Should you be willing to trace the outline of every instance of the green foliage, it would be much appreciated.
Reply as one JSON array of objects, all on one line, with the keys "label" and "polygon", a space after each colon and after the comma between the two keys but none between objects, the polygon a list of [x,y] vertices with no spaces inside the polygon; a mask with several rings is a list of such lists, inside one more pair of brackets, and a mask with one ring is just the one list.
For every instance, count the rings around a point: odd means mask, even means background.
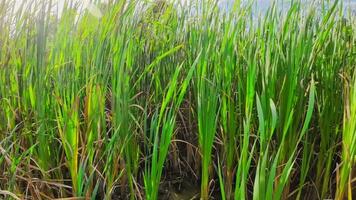
[{"label": "green foliage", "polygon": [[356,144],[356,55],[356,17],[344,11],[343,2],[331,1],[312,2],[308,7],[300,1],[291,1],[288,8],[282,10],[277,2],[272,3],[267,11],[256,14],[254,1],[235,1],[230,11],[223,10],[217,0],[209,0],[178,2],[131,0],[90,1],[85,8],[70,0],[59,6],[53,0],[22,1],[17,5],[11,0],[1,0],[0,6],[0,128],[0,198],[11,199],[83,198],[88,199],[162,199],[171,197],[162,195],[162,191],[172,193],[171,179],[182,177],[199,186],[201,199],[316,199],[320,198],[351,199],[354,192]]}]

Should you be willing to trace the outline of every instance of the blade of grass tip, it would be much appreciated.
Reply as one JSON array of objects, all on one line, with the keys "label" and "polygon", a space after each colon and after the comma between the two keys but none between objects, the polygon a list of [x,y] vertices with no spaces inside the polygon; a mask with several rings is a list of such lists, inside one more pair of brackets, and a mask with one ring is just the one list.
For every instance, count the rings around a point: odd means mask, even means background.
[{"label": "blade of grass tip", "polygon": [[277,125],[278,117],[277,110],[275,105],[272,99],[270,99],[270,107],[272,115],[272,119],[270,132],[269,134],[268,141],[270,141],[271,140],[275,129]]}]

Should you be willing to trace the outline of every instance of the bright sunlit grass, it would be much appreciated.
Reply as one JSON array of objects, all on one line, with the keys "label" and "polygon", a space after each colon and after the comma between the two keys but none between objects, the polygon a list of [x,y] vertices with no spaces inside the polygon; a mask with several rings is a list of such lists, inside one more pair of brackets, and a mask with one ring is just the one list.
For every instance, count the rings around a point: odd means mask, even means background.
[{"label": "bright sunlit grass", "polygon": [[0,199],[52,199],[77,197],[83,199],[255,199],[351,199],[355,195],[356,123],[356,16],[346,10],[344,1],[314,1],[307,8],[300,0],[282,3],[271,2],[267,10],[256,14],[256,2],[232,0],[229,9],[222,8],[220,1],[204,0],[190,4],[185,1],[176,2],[164,1],[125,0],[89,1],[84,2],[47,0],[23,1],[1,0],[0,8]]}]

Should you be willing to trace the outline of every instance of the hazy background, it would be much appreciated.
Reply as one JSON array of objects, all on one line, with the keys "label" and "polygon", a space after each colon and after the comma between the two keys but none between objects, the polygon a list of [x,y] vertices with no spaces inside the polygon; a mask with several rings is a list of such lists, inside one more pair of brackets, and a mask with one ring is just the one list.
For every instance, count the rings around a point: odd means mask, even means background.
[{"label": "hazy background", "polygon": [[[258,11],[263,13],[269,6],[271,1],[272,0],[256,0],[255,7]],[[219,0],[219,7],[224,10],[228,11],[232,6],[235,0]],[[344,2],[345,9],[350,8],[351,8],[353,14],[356,15],[356,0],[339,0]],[[24,1],[33,3],[41,1],[39,0],[15,0],[15,8],[16,8]],[[58,3],[58,11],[61,11],[63,7],[65,0],[52,0],[52,2],[54,2]],[[169,1],[175,1],[175,2],[179,1],[184,5],[190,2],[196,2],[199,0],[166,0]],[[280,6],[287,7],[291,0],[280,0],[278,1],[280,5]],[[75,0],[83,3],[84,7],[88,6],[90,0]],[[323,0],[303,0],[301,1],[310,2],[320,2]],[[99,0],[104,3],[105,3],[109,1],[110,0]],[[155,0],[150,0],[153,1]]]}]

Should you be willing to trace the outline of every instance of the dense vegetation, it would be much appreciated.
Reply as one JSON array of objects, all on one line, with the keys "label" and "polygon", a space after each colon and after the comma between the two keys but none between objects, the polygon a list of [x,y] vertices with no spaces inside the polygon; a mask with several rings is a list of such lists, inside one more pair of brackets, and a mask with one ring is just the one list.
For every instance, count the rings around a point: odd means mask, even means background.
[{"label": "dense vegetation", "polygon": [[[162,1],[148,2],[141,0],[112,0],[107,3],[88,4],[89,8],[79,12],[81,5],[68,0],[60,11],[52,0],[24,1],[16,6],[13,0],[1,0],[0,8],[0,199],[48,199],[70,197],[81,197],[87,199],[173,199],[172,188],[183,188],[186,181],[199,187],[197,199],[300,199],[351,198],[355,190],[356,132],[356,18],[338,1],[324,1],[306,6],[298,1],[290,1],[288,8],[282,11],[274,2],[266,13],[255,14],[254,3],[236,1],[230,11],[221,10],[216,1],[205,0],[187,5]],[[188,193],[186,189],[181,189],[180,193]]]}]

